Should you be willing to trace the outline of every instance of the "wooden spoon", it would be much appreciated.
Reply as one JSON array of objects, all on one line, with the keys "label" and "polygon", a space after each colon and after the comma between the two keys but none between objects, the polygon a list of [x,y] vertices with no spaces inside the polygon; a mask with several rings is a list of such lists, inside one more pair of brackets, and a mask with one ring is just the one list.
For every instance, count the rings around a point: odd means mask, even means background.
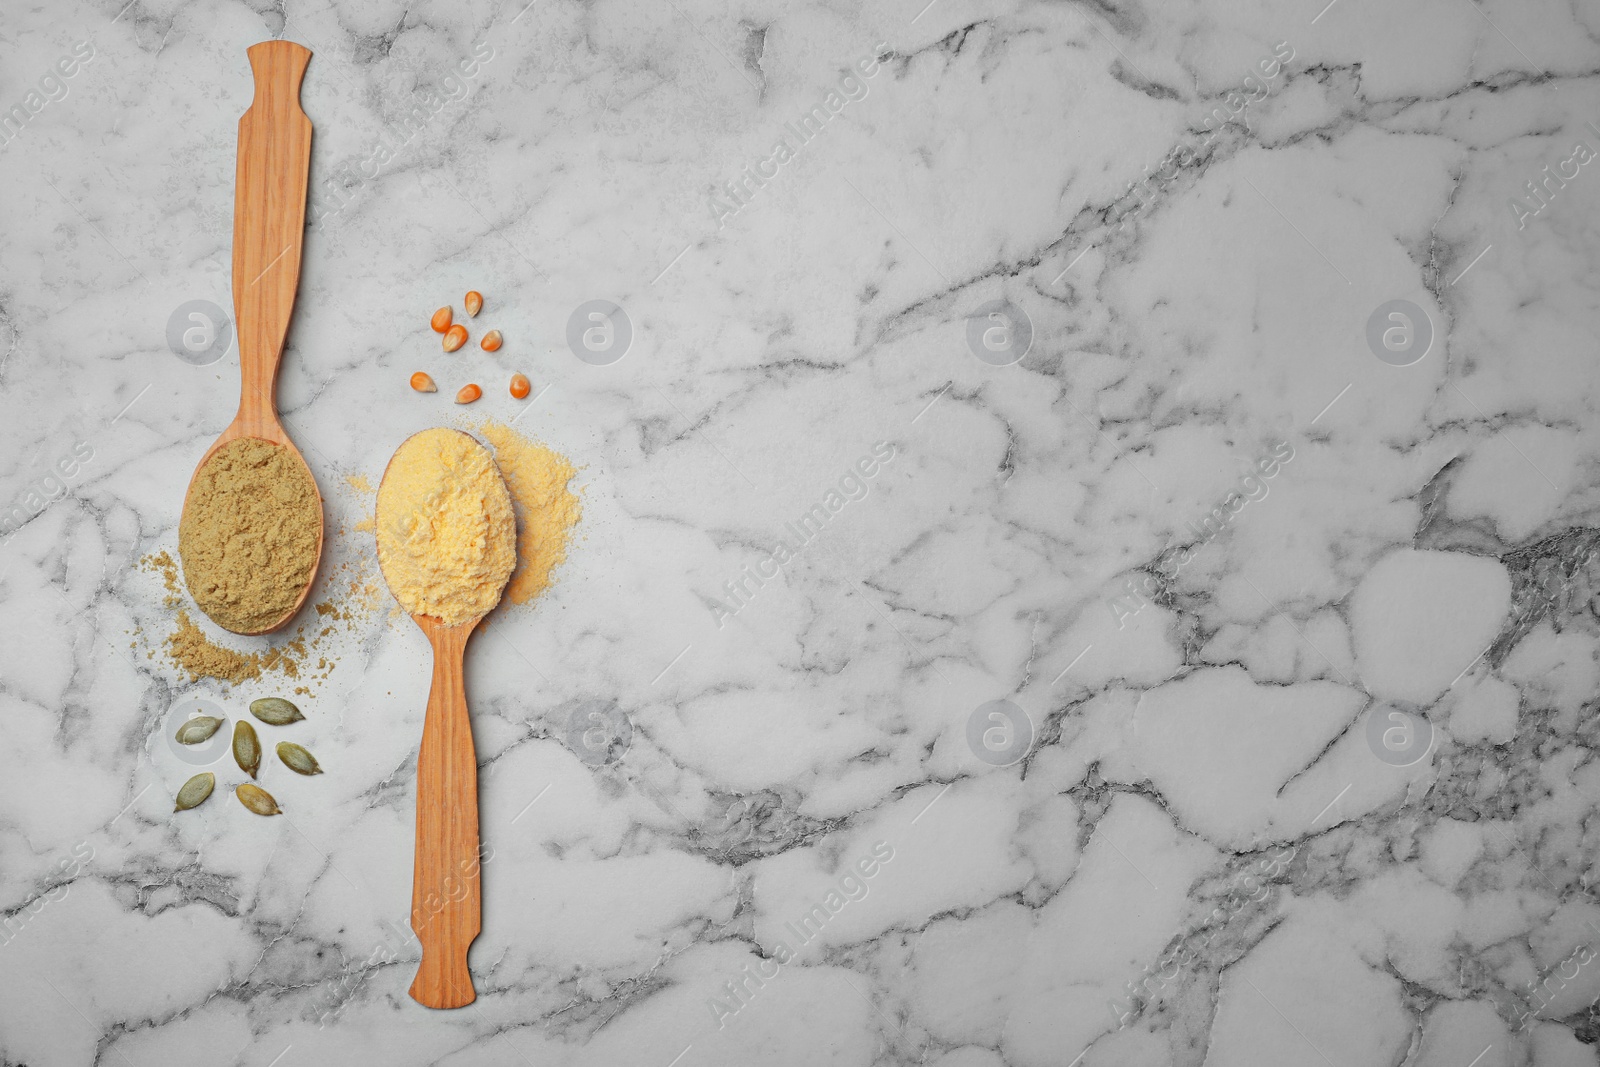
[{"label": "wooden spoon", "polygon": [[[416,827],[412,912],[412,927],[424,952],[409,995],[430,1008],[458,1008],[474,1002],[475,992],[467,960],[468,950],[481,929],[480,854],[476,755],[464,685],[463,659],[467,640],[484,614],[450,626],[432,615],[411,615],[432,646],[433,671],[417,768]],[[495,597],[496,605],[504,589],[504,582]],[[387,481],[393,458],[383,473]]]},{"label": "wooden spoon", "polygon": [[[309,466],[282,426],[276,411],[276,375],[296,295],[301,262],[312,124],[299,105],[299,87],[312,52],[287,40],[272,40],[247,48],[255,85],[254,100],[239,122],[232,273],[233,297],[240,355],[241,397],[237,415],[200,461],[186,493],[184,508],[187,512],[198,473],[221,447],[239,438],[259,438],[289,450],[315,485]],[[287,625],[303,606],[317,575],[314,566],[296,602],[281,618],[263,628],[239,633],[268,634]],[[316,541],[319,562],[323,545],[323,520],[319,490]]]}]

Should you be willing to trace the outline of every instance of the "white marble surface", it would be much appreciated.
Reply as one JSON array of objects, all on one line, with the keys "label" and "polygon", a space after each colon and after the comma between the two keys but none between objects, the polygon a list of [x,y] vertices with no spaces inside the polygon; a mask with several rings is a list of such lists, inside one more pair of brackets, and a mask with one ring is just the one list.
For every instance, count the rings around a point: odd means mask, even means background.
[{"label": "white marble surface", "polygon": [[[0,11],[0,107],[20,106],[0,155],[0,498],[13,516],[0,556],[0,1065],[802,1064],[1552,1067],[1595,1063],[1600,985],[1596,724],[1600,232],[1600,8],[1488,1],[1057,4],[473,4],[5,3]],[[251,93],[244,48],[278,34],[307,45],[315,208],[279,399],[326,493],[333,560],[371,560],[349,474],[376,475],[403,436],[459,412],[404,385],[423,366],[450,392],[470,372],[487,385],[475,414],[516,415],[502,382],[514,365],[545,390],[517,424],[580,462],[586,517],[561,581],[534,608],[500,612],[469,649],[485,845],[483,931],[471,955],[479,1001],[433,1013],[406,997],[414,763],[428,666],[420,632],[380,609],[347,637],[299,732],[329,773],[275,785],[288,815],[255,820],[224,795],[180,819],[170,799],[189,772],[160,738],[176,701],[214,698],[232,713],[282,685],[189,685],[153,647],[173,617],[139,558],[172,545],[188,472],[236,403],[237,355],[194,367],[167,350],[167,318],[189,299],[228,305],[235,129]],[[807,544],[738,606],[724,593],[878,444],[891,454]],[[504,351],[442,358],[425,317],[472,286],[486,292]],[[590,299],[619,303],[634,333],[621,362],[591,366],[567,348],[567,318]],[[614,701],[632,727],[621,761],[593,767],[566,740],[568,715],[585,700]],[[968,351],[967,318],[1002,297],[1032,321],[1026,358],[998,367]],[[1009,767],[981,761],[966,739],[975,708],[1006,698],[1028,717],[1032,747]],[[1392,299],[1422,308],[1435,336],[1420,361],[1374,355],[1367,320]],[[830,118],[806,141],[791,128],[816,103]],[[420,103],[424,120],[409,139],[391,132]]]}]

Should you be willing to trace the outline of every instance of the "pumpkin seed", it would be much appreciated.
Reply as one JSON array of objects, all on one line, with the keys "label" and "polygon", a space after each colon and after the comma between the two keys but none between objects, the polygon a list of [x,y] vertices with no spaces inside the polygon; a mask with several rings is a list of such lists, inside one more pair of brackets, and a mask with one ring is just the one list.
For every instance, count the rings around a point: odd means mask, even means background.
[{"label": "pumpkin seed", "polygon": [[177,795],[174,811],[182,811],[196,807],[207,799],[213,791],[216,777],[210,771],[193,776],[186,782]]},{"label": "pumpkin seed", "polygon": [[272,795],[259,787],[249,783],[242,783],[236,787],[235,793],[242,804],[249,810],[259,815],[266,816],[281,814],[281,810]]},{"label": "pumpkin seed", "polygon": [[281,726],[305,719],[296,705],[286,699],[275,697],[259,698],[249,705],[250,712],[258,719],[270,725]]},{"label": "pumpkin seed", "polygon": [[297,744],[285,741],[278,744],[276,750],[280,760],[292,770],[303,775],[315,775],[323,772],[314,756],[305,748]]},{"label": "pumpkin seed", "polygon": [[174,736],[180,744],[193,745],[209,740],[223,723],[223,719],[210,716],[199,716],[188,720],[181,725]]},{"label": "pumpkin seed", "polygon": [[256,732],[249,722],[241,719],[236,723],[232,744],[233,754],[239,767],[255,779],[261,760],[261,748]]}]

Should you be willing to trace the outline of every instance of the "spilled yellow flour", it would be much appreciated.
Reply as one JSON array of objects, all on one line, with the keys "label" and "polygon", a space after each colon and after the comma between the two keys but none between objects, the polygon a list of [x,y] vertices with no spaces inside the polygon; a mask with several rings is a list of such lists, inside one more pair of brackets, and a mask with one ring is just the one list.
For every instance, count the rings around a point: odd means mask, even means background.
[{"label": "spilled yellow flour", "polygon": [[581,503],[567,486],[578,472],[566,457],[524,437],[509,426],[489,420],[479,430],[495,449],[495,460],[513,497],[518,527],[517,565],[505,594],[516,604],[522,604],[542,594],[551,584],[553,571],[565,560],[574,528],[582,516]]},{"label": "spilled yellow flour", "polygon": [[[365,474],[359,473],[346,475],[346,482],[350,489],[365,496],[372,496],[376,493]],[[375,523],[373,514],[368,509],[364,518],[352,527],[353,531],[375,533]]]},{"label": "spilled yellow flour", "polygon": [[484,615],[497,603],[516,562],[516,527],[510,496],[489,452],[469,434],[436,427],[411,436],[397,450],[378,489],[376,509],[376,534],[379,563],[390,589],[406,612],[437,617],[450,626]]}]

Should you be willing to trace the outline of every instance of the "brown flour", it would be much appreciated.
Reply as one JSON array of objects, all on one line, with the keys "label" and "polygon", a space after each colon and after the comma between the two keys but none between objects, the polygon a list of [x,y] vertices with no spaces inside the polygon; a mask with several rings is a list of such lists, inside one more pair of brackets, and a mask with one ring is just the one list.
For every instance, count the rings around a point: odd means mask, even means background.
[{"label": "brown flour", "polygon": [[299,678],[299,663],[296,657],[304,654],[304,638],[299,638],[282,647],[259,652],[243,653],[212,643],[184,610],[180,610],[175,631],[167,638],[168,651],[178,666],[189,674],[191,682],[205,676],[234,684],[259,678],[264,670],[278,670],[290,678]]},{"label": "brown flour", "polygon": [[179,606],[182,602],[182,587],[179,582],[178,564],[165,549],[145,558],[137,564],[141,569],[159,574],[163,581],[165,589],[164,606],[170,608]]},{"label": "brown flour", "polygon": [[197,605],[217,624],[236,633],[259,633],[280,622],[294,607],[316,568],[322,508],[315,484],[300,461],[287,449],[257,438],[240,438],[223,445],[198,471],[180,523],[179,550],[185,581]]},{"label": "brown flour", "polygon": [[[330,676],[338,661],[326,647],[337,639],[338,633],[363,634],[381,602],[388,600],[374,576],[370,560],[345,561],[331,570],[326,590],[332,598],[313,604],[313,614],[301,620],[292,639],[272,647],[239,650],[214,642],[185,609],[178,612],[173,629],[161,642],[167,657],[191,683],[206,678],[233,685],[260,680],[273,673],[302,683],[291,690],[295,695],[307,695]],[[168,553],[163,551],[141,559],[140,568],[165,576]],[[135,630],[133,647],[138,647],[139,630]],[[156,649],[150,648],[149,657],[155,659]]]}]

